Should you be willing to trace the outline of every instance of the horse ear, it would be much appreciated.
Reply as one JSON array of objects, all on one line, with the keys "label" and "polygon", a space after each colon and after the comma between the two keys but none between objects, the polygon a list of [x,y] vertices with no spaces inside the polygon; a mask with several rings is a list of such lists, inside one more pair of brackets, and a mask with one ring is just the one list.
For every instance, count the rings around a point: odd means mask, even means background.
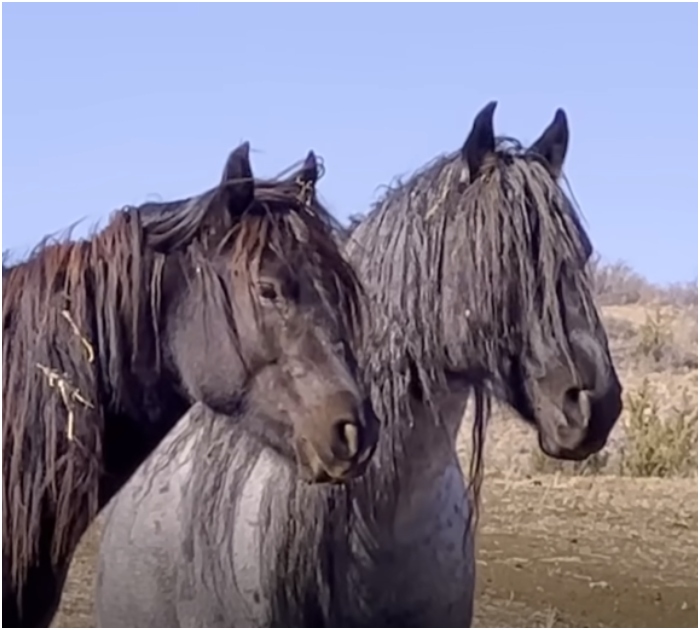
[{"label": "horse ear", "polygon": [[298,197],[300,201],[306,205],[313,199],[316,183],[319,177],[319,168],[317,159],[313,151],[310,151],[307,156],[300,170],[296,176],[294,181],[299,188]]},{"label": "horse ear", "polygon": [[540,138],[533,143],[529,150],[541,156],[546,162],[555,178],[557,178],[561,175],[568,147],[569,137],[569,131],[567,117],[563,109],[559,108],[556,112],[553,120],[540,137]]},{"label": "horse ear", "polygon": [[231,214],[239,214],[249,207],[253,201],[255,184],[249,156],[250,148],[249,142],[245,142],[230,153],[225,166],[220,186],[221,190],[225,192],[227,208]]},{"label": "horse ear", "polygon": [[314,152],[310,151],[308,154],[298,175],[299,181],[303,184],[315,186],[319,176],[319,170],[317,158]]},{"label": "horse ear", "polygon": [[476,116],[471,130],[461,150],[462,157],[468,166],[470,183],[476,179],[483,164],[487,157],[495,152],[495,146],[496,144],[493,123],[493,116],[498,102],[492,101],[485,106]]}]

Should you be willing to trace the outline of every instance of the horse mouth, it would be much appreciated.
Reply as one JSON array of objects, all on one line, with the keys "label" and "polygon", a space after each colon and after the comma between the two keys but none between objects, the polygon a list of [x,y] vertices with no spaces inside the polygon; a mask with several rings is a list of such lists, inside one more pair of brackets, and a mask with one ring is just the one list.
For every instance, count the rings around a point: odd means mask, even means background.
[{"label": "horse mouth", "polygon": [[336,465],[332,465],[311,467],[300,466],[299,476],[309,484],[330,485],[342,485],[356,479],[360,478],[366,471],[369,461],[369,457],[360,461],[349,463],[341,463]]},{"label": "horse mouth", "polygon": [[306,439],[297,440],[296,448],[297,458],[297,470],[299,478],[310,485],[341,485],[361,477],[366,471],[375,449],[371,448],[364,448],[357,456],[350,460],[322,458]]}]

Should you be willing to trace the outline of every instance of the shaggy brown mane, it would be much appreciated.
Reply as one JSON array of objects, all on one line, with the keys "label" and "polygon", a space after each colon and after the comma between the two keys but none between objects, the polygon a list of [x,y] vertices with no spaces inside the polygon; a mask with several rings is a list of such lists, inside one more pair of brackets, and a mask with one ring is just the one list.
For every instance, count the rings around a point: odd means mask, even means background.
[{"label": "shaggy brown mane", "polygon": [[148,276],[144,273],[143,236],[136,220],[128,213],[118,213],[105,231],[88,241],[41,244],[26,261],[12,268],[3,279],[3,550],[10,557],[13,583],[22,583],[38,550],[43,518],[47,512],[54,514],[56,523],[51,544],[54,561],[74,546],[97,509],[105,405],[119,401],[124,387],[122,376],[144,346],[132,346],[144,324],[145,302],[140,296]]}]

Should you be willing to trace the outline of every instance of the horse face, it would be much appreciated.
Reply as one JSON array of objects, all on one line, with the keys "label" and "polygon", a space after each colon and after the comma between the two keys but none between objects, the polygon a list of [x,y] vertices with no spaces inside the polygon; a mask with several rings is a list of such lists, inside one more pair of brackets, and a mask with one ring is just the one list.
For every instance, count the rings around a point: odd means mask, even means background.
[{"label": "horse face", "polygon": [[[563,192],[561,198],[572,221],[573,240],[579,244],[580,256],[561,262],[556,286],[557,305],[567,339],[558,341],[551,337],[529,343],[530,348],[541,346],[538,351],[518,367],[525,376],[526,408],[538,427],[540,448],[548,455],[559,458],[581,460],[603,448],[614,425],[622,411],[622,389],[609,351],[607,335],[600,321],[590,284],[586,276],[585,266],[592,252],[591,244]],[[567,119],[563,110],[558,110],[553,121],[530,149],[530,153],[540,157],[554,185],[561,173],[567,150],[569,133]]]},{"label": "horse face", "polygon": [[[295,458],[302,478],[315,482],[340,481],[362,474],[378,440],[378,421],[360,388],[352,340],[358,332],[360,288],[323,222],[297,195],[315,182],[316,167],[312,153],[296,179],[282,187],[267,183],[254,184],[245,154],[240,165],[230,158],[224,178],[225,195],[221,195],[232,219],[204,258],[185,257],[177,268],[184,278],[169,282],[167,353],[190,398],[204,403],[217,412],[233,416],[267,445],[290,459]],[[241,180],[251,187],[248,193],[237,185]]]},{"label": "horse face", "polygon": [[483,228],[487,239],[496,234],[483,248],[499,254],[489,261],[503,280],[497,290],[498,300],[505,322],[494,346],[499,349],[501,365],[495,376],[497,390],[526,420],[537,428],[540,446],[545,453],[556,458],[580,460],[602,449],[622,410],[621,387],[609,351],[607,337],[599,317],[585,269],[592,250],[591,244],[571,204],[558,184],[568,145],[568,123],[563,110],[558,110],[553,121],[538,140],[528,150],[500,148],[493,134],[492,118],[495,106],[493,102],[478,115],[462,153],[478,195],[492,202],[494,229]]},{"label": "horse face", "polygon": [[[322,285],[318,272],[304,255],[300,255],[293,261],[283,261],[268,255],[263,261],[256,291],[256,303],[261,319],[259,345],[265,358],[250,388],[248,403],[253,418],[266,420],[263,424],[273,428],[262,437],[275,449],[288,457],[295,455],[300,476],[308,481],[339,481],[356,476],[363,471],[378,441],[378,421],[358,384],[357,364],[350,339],[338,314],[337,305],[343,302],[332,287]],[[246,425],[252,432],[258,431],[255,420]]]}]

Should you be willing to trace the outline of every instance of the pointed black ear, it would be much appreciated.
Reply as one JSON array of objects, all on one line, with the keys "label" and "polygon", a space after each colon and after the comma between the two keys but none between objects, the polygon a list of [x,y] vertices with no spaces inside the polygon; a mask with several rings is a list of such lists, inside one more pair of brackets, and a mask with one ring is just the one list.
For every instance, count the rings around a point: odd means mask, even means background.
[{"label": "pointed black ear", "polygon": [[470,183],[476,179],[485,160],[488,156],[494,153],[496,144],[493,123],[493,116],[498,102],[492,101],[485,106],[476,116],[471,130],[461,150],[462,157],[467,164],[469,169],[469,177]]},{"label": "pointed black ear", "polygon": [[299,181],[304,184],[308,184],[315,186],[319,176],[319,171],[318,162],[314,152],[310,151],[307,156],[299,173],[298,176]]},{"label": "pointed black ear", "polygon": [[220,186],[221,190],[225,193],[225,197],[228,210],[235,215],[239,214],[248,208],[253,201],[255,186],[249,155],[250,151],[250,144],[246,142],[238,147],[230,154],[224,169]]},{"label": "pointed black ear", "polygon": [[537,141],[533,143],[529,150],[541,156],[547,163],[553,176],[557,178],[561,175],[568,147],[569,137],[569,131],[567,117],[563,109],[559,108],[556,112],[553,120]]}]

